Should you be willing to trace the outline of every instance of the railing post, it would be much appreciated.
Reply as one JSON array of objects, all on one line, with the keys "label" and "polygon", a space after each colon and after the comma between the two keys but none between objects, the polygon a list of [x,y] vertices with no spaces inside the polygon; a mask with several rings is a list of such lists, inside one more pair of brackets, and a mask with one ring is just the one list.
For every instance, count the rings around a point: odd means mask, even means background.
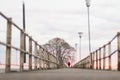
[{"label": "railing post", "polygon": [[94,70],[94,66],[95,56],[95,52],[93,52],[92,57],[93,57],[92,60],[92,67]]},{"label": "railing post", "polygon": [[[49,60],[50,60],[50,53],[48,52],[47,51],[48,59]],[[50,69],[50,62],[48,61],[48,69]]]},{"label": "railing post", "polygon": [[43,70],[45,70],[45,60],[43,60]]},{"label": "railing post", "polygon": [[118,65],[117,68],[118,66],[118,71],[120,71],[120,32],[118,32],[117,35],[117,41],[118,53]]},{"label": "railing post", "polygon": [[[40,58],[39,61],[39,69],[41,69],[41,60]],[[41,55],[40,51],[41,47],[39,45],[39,57],[41,58],[40,53]]]},{"label": "railing post", "polygon": [[91,52],[90,54],[90,69],[93,69],[93,61],[92,63],[93,60],[93,56],[92,58],[93,54]]},{"label": "railing post", "polygon": [[11,46],[12,32],[12,24],[11,23],[12,19],[10,17],[9,20],[7,22],[7,34],[6,45],[7,43],[6,50],[6,59],[5,72],[10,72],[11,68],[11,47],[9,46]]},{"label": "railing post", "polygon": [[99,48],[99,68],[101,71],[101,48]]},{"label": "railing post", "polygon": [[96,69],[98,69],[98,51],[96,49]]},{"label": "railing post", "polygon": [[109,64],[108,62],[109,66],[109,70],[111,70],[111,54],[110,56],[111,52],[111,42],[109,42],[108,50],[109,56]]},{"label": "railing post", "polygon": [[43,71],[43,49],[41,47],[41,68]]},{"label": "railing post", "polygon": [[87,62],[85,57],[84,61],[84,65],[85,67],[83,68],[87,69],[87,65],[86,64]]},{"label": "railing post", "polygon": [[23,53],[24,49],[24,37],[25,39],[24,34],[24,30],[21,30],[20,43],[20,49],[23,51],[20,51],[20,71],[21,73],[24,69],[24,51]]},{"label": "railing post", "polygon": [[106,50],[106,46],[104,44],[103,51],[103,70],[105,70],[105,60]]},{"label": "railing post", "polygon": [[45,71],[47,68],[47,53],[45,49],[44,52],[44,60],[45,58],[44,62],[45,66],[44,64],[45,67]]},{"label": "railing post", "polygon": [[32,68],[32,37],[29,37],[29,69],[31,72]]},{"label": "railing post", "polygon": [[41,70],[41,59],[39,59],[39,70]]},{"label": "railing post", "polygon": [[[37,55],[37,42],[35,42],[35,53],[34,51],[36,57]],[[37,70],[37,57],[33,58],[35,59],[35,70]]]},{"label": "railing post", "polygon": [[42,58],[41,63],[41,67],[43,71],[44,69],[44,62]]}]

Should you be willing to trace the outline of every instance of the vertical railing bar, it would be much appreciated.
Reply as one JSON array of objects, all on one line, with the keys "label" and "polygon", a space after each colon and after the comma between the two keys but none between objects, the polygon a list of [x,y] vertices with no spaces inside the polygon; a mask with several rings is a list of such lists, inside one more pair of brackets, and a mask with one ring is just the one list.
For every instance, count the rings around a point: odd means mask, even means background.
[{"label": "vertical railing bar", "polygon": [[99,48],[99,68],[101,71],[101,48]]},{"label": "vertical railing bar", "polygon": [[108,53],[109,57],[109,62],[108,60],[109,64],[108,62],[109,66],[109,70],[111,70],[111,65],[112,67],[111,60],[111,54],[110,56],[111,52],[111,42],[109,42],[108,47],[108,51],[109,55]]},{"label": "vertical railing bar", "polygon": [[31,72],[32,68],[32,39],[31,38],[33,37],[29,37],[29,69]]},{"label": "vertical railing bar", "polygon": [[[20,51],[20,71],[21,73],[24,69],[24,54],[26,54],[22,51]],[[24,37],[25,39],[24,34],[24,30],[21,30],[20,43],[20,49],[23,50],[24,50]]]},{"label": "vertical railing bar", "polygon": [[[35,46],[34,50],[35,48],[34,52],[35,56],[37,56],[37,42],[35,42]],[[35,65],[35,70],[37,70],[37,58],[38,57],[34,57]]]},{"label": "vertical railing bar", "polygon": [[[41,70],[41,59],[39,59],[39,70]],[[39,44],[39,51],[40,51],[41,47]],[[39,52],[39,56],[40,58],[40,54],[42,53]]]},{"label": "vertical railing bar", "polygon": [[95,60],[94,62],[95,58],[95,52],[93,52],[93,68],[94,70],[94,66]]},{"label": "vertical railing bar", "polygon": [[117,35],[117,42],[118,54],[118,63],[117,70],[120,71],[120,32],[118,32]]},{"label": "vertical railing bar", "polygon": [[103,70],[105,70],[105,60],[106,50],[106,46],[104,44],[103,51]]},{"label": "vertical railing bar", "polygon": [[[6,46],[6,59],[5,72],[10,72],[11,70],[11,46]],[[12,24],[11,23],[12,19],[10,17],[9,20],[7,22],[7,36],[6,43],[7,45],[11,45],[12,33]]]},{"label": "vertical railing bar", "polygon": [[96,69],[98,69],[98,50],[96,50]]}]

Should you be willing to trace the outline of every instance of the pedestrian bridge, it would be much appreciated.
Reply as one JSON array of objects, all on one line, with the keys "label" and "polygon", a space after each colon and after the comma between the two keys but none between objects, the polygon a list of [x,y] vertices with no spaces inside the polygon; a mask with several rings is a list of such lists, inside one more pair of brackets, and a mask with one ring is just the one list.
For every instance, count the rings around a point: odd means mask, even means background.
[{"label": "pedestrian bridge", "polygon": [[[0,62],[0,69],[3,70],[4,73],[0,73],[0,80],[19,80],[23,79],[34,80],[77,80],[120,80],[120,75],[119,77],[120,71],[120,34],[119,32],[115,35],[113,39],[109,41],[109,42],[98,49],[92,52],[85,58],[80,61],[70,68],[66,68],[66,66],[62,64],[63,65],[61,65],[59,60],[52,54],[45,49],[36,41],[28,34],[16,24],[13,22],[11,18],[9,18],[6,16],[1,12],[0,11],[0,16],[7,22],[5,30],[6,29],[7,29],[6,33],[0,34],[0,36],[3,36],[6,37],[6,41],[1,37],[0,41],[0,51],[1,53],[5,53],[5,55],[1,55],[0,57],[3,61],[4,62]],[[14,39],[13,41],[11,40],[12,38],[16,33],[14,33],[13,29],[16,29],[18,34],[19,34],[18,42],[17,43]],[[15,65],[13,62],[13,54],[15,55],[19,55],[19,57],[16,57],[18,61],[17,60]],[[25,39],[26,37],[26,42],[28,42],[28,49],[25,49]],[[20,44],[18,45],[20,46],[13,45],[16,43]]]}]

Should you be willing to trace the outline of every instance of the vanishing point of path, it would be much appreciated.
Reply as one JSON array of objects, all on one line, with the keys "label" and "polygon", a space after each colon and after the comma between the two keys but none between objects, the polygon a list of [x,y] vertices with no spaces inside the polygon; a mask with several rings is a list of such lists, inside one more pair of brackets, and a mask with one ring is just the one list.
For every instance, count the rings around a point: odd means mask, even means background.
[{"label": "vanishing point of path", "polygon": [[116,71],[110,71],[90,70],[78,69],[66,68],[68,69],[64,69],[48,70],[35,71],[27,72],[21,72],[5,73],[0,73],[0,80],[120,80],[120,72]]}]

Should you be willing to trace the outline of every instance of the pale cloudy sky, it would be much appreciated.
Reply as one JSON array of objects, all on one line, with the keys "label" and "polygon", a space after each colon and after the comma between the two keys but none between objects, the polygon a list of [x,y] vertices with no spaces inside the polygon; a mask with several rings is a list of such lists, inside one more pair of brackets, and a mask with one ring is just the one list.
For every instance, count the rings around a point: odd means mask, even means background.
[{"label": "pale cloudy sky", "polygon": [[[79,41],[78,32],[83,32],[82,39],[82,57],[84,57],[88,55],[88,36],[87,17],[87,9],[85,4],[85,0],[24,0],[26,7],[26,32],[28,33],[41,44],[43,44],[55,37],[59,37],[62,38],[74,47],[75,47],[75,43],[78,43],[79,45]],[[120,1],[118,0],[91,0],[90,14],[91,34],[92,47],[92,51],[96,49],[106,43],[113,38],[116,33],[120,31]],[[12,17],[12,20],[22,28],[22,0],[0,0],[0,11],[9,17]],[[2,32],[1,30],[0,35]]]}]

